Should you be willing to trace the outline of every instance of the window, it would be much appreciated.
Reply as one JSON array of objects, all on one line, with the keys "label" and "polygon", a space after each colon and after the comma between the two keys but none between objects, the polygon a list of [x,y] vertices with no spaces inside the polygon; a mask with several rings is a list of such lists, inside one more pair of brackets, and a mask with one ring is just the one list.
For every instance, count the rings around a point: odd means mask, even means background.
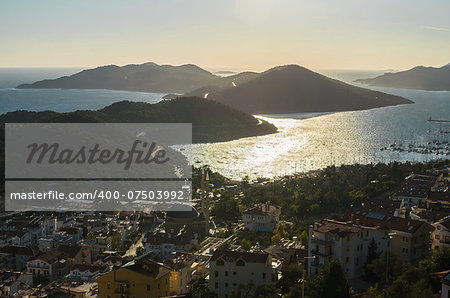
[{"label": "window", "polygon": [[146,290],[149,291],[150,291],[150,285],[148,283],[146,286]]},{"label": "window", "polygon": [[226,281],[225,286],[226,287],[228,287],[228,283]]},{"label": "window", "polygon": [[408,237],[403,236],[402,239],[403,242],[408,242]]},{"label": "window", "polygon": [[349,257],[346,257],[346,263],[349,263]]},{"label": "window", "polygon": [[224,264],[224,260],[223,259],[219,259],[216,261],[216,265],[219,266],[223,266]]},{"label": "window", "polygon": [[215,287],[217,290],[218,286],[218,282],[215,282]]},{"label": "window", "polygon": [[217,271],[215,271],[215,277],[218,277],[219,276],[219,272]]},{"label": "window", "polygon": [[436,234],[435,237],[436,240],[440,240],[440,235]]},{"label": "window", "polygon": [[265,279],[266,279],[266,273],[262,273],[262,278]]},{"label": "window", "polygon": [[110,289],[111,287],[111,283],[108,282],[107,285],[107,289]]},{"label": "window", "polygon": [[236,266],[245,266],[245,262],[243,260],[239,260],[236,262]]},{"label": "window", "polygon": [[225,276],[228,276],[228,271],[225,271]]},{"label": "window", "polygon": [[233,274],[234,275],[238,274],[234,271]]}]

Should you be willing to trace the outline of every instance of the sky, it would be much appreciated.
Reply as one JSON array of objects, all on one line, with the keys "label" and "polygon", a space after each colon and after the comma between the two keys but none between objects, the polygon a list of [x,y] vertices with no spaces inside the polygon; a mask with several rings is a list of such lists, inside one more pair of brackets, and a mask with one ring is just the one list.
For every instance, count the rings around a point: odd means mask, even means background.
[{"label": "sky", "polygon": [[419,65],[439,67],[450,62],[450,0],[220,0],[41,0],[37,1],[19,0],[0,0],[0,67],[92,67],[111,64],[122,65],[149,62],[177,65],[191,63],[206,68],[261,71],[277,65],[297,64],[313,69],[386,69],[403,70]]}]

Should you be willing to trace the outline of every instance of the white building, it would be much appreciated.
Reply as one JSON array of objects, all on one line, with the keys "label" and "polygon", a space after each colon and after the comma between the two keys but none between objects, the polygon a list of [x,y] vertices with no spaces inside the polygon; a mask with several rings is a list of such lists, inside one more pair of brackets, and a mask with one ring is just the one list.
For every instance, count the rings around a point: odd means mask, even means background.
[{"label": "white building", "polygon": [[159,231],[152,233],[147,233],[145,237],[143,242],[145,250],[164,259],[169,257],[172,254],[178,252],[186,252],[190,250],[192,246],[198,243],[196,234],[189,233],[182,229],[181,231],[176,234],[172,233],[168,233]]},{"label": "white building", "polygon": [[367,259],[369,245],[373,239],[376,243],[378,252],[386,251],[389,247],[389,239],[387,230],[379,229],[349,222],[343,222],[329,219],[325,219],[310,226],[309,234],[308,256],[313,258],[308,259],[308,275],[311,276],[317,274],[320,266],[326,265],[334,258],[338,259],[348,274],[348,278],[356,278],[364,275],[364,265]]},{"label": "white building", "polygon": [[90,281],[94,275],[104,272],[108,269],[109,269],[108,266],[95,265],[83,264],[77,264],[73,266],[73,267],[70,271],[69,275],[67,277],[71,279],[77,279],[85,281]]},{"label": "white building", "polygon": [[440,249],[445,247],[450,249],[450,217],[447,217],[434,223],[431,225],[434,227],[434,231],[431,232],[431,242],[432,240],[431,247],[433,252]]},{"label": "white building", "polygon": [[219,298],[228,298],[231,292],[240,284],[248,284],[251,279],[256,287],[260,285],[277,281],[278,275],[279,263],[276,265],[272,264],[272,257],[267,253],[257,252],[242,252],[226,250],[216,250],[213,255],[210,261],[210,277],[209,286],[210,290],[217,294]]},{"label": "white building", "polygon": [[243,216],[244,228],[256,232],[262,232],[273,231],[277,227],[279,223],[279,219],[281,212],[281,208],[268,202],[259,204],[247,210],[243,211]]}]

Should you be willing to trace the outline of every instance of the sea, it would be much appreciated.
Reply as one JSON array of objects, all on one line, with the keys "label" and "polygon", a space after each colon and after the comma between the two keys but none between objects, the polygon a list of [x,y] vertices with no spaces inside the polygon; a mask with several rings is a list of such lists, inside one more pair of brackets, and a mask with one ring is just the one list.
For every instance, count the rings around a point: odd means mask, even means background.
[{"label": "sea", "polygon": [[[419,162],[450,158],[450,122],[429,121],[429,119],[450,121],[450,91],[429,91],[371,87],[371,89],[408,98],[415,103],[367,110],[332,113],[309,113],[274,115],[254,115],[273,124],[278,128],[278,133],[262,136],[245,138],[227,142],[186,145],[177,146],[181,148],[191,146],[193,165],[205,165],[231,179],[255,178],[273,178],[304,173],[321,169],[327,166],[358,163],[362,164],[397,161],[402,162]],[[153,103],[159,102],[165,94],[107,90],[15,89],[17,85],[42,79],[69,75],[79,70],[73,69],[24,69],[0,69],[0,114],[18,110],[40,111],[49,110],[60,112],[68,112],[78,110],[95,110],[121,100],[138,101]],[[353,84],[353,79],[372,77],[383,73],[383,71],[329,71],[323,70],[322,74]]]}]

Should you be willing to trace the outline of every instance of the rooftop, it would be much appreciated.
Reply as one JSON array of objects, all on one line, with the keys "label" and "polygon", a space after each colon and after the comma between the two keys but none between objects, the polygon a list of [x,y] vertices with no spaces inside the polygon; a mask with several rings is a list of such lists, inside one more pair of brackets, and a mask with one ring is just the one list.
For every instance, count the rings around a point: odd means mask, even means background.
[{"label": "rooftop", "polygon": [[227,262],[234,262],[240,259],[244,260],[245,262],[252,263],[266,263],[267,259],[269,255],[268,253],[258,252],[246,252],[242,251],[222,250],[216,250],[211,258],[211,262],[215,261],[220,258]]},{"label": "rooftop", "polygon": [[265,202],[267,203],[261,203],[255,206],[244,211],[243,210],[243,214],[260,215],[269,215],[273,214],[277,212],[281,209],[281,207],[274,205],[269,202]]},{"label": "rooftop", "polygon": [[404,218],[369,212],[367,210],[355,209],[350,209],[344,216],[343,220],[349,220],[353,222],[359,221],[360,224],[367,226],[382,228],[386,228],[391,230],[408,233],[413,233],[419,229],[423,225],[429,225],[422,221]]},{"label": "rooftop", "polygon": [[144,259],[140,260],[134,260],[128,263],[121,267],[153,278],[158,279],[164,276],[169,273],[171,272],[170,268],[154,261],[150,259]]}]

